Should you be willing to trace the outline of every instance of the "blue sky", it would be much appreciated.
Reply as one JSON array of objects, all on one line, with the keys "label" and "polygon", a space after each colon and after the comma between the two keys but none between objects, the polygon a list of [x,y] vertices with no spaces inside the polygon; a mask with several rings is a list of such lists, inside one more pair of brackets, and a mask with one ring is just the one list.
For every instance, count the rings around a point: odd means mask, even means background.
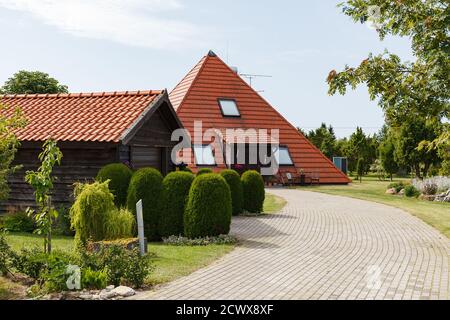
[{"label": "blue sky", "polygon": [[344,96],[328,96],[325,79],[331,69],[341,70],[345,65],[358,65],[370,52],[381,53],[386,48],[406,59],[411,60],[409,40],[395,37],[380,41],[375,31],[363,25],[354,23],[335,6],[341,1],[330,0],[312,1],[291,1],[233,0],[221,1],[193,0],[189,1],[177,0],[0,0],[0,84],[20,69],[45,71],[68,86],[71,92],[112,91],[173,88],[210,48],[231,65],[239,67],[239,72],[271,75],[271,78],[258,78],[253,81],[253,86],[292,123],[307,130],[318,127],[322,121],[333,125],[339,137],[350,135],[358,124],[368,133],[376,132],[383,125],[383,115],[376,103],[369,101],[366,88],[362,87]]}]

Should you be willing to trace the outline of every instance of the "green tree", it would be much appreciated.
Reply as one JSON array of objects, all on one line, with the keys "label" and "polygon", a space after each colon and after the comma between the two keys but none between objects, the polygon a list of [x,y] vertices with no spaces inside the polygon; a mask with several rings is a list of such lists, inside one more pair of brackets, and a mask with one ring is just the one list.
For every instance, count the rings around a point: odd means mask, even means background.
[{"label": "green tree", "polygon": [[347,137],[343,137],[345,138],[338,139],[336,140],[335,147],[335,154],[336,156],[340,156],[342,157],[347,156],[348,141]]},{"label": "green tree", "polygon": [[362,176],[364,175],[365,171],[365,164],[363,159],[361,158],[360,157],[357,161],[356,167],[357,179],[359,179],[360,183],[362,182]]},{"label": "green tree", "polygon": [[4,105],[0,104],[0,201],[4,201],[8,198],[10,189],[7,182],[7,177],[21,166],[13,166],[12,163],[20,143],[15,133],[16,130],[25,127],[26,121],[19,107],[13,110]]},{"label": "green tree", "polygon": [[336,141],[336,137],[333,129],[331,125],[328,128],[325,123],[322,123],[320,127],[314,130],[312,130],[307,134],[307,138],[326,156],[331,159],[335,154]]},{"label": "green tree", "polygon": [[0,93],[9,94],[36,94],[34,93],[43,94],[68,93],[68,88],[66,85],[62,85],[55,79],[51,77],[46,73],[41,72],[37,71],[27,71],[21,70],[15,74],[5,82],[3,86],[0,90]]},{"label": "green tree", "polygon": [[420,149],[419,144],[423,141],[433,141],[436,137],[435,128],[424,120],[420,118],[411,118],[395,130],[395,156],[397,163],[411,168],[417,178],[421,178],[422,176],[426,176],[431,165],[439,163],[439,158],[436,149]]},{"label": "green tree", "polygon": [[[381,41],[388,35],[395,35],[410,38],[412,50],[416,60],[412,62],[402,62],[399,57],[388,52],[378,55],[371,54],[356,67],[347,67],[341,72],[331,71],[328,76],[329,94],[333,95],[337,92],[345,94],[348,86],[354,89],[361,84],[365,84],[368,88],[370,98],[378,101],[379,106],[383,109],[388,121],[394,126],[399,126],[410,117],[418,117],[442,127],[439,137],[433,140],[432,148],[438,148],[440,144],[445,143],[445,137],[449,137],[450,125],[443,120],[449,118],[450,108],[449,100],[450,96],[449,80],[450,60],[449,50],[450,46],[450,12],[447,1],[437,0],[427,0],[423,1],[413,0],[392,1],[378,0],[349,0],[341,4],[344,14],[348,15],[356,22],[366,23],[370,20],[375,21],[378,33]],[[372,14],[377,11],[377,15]]]},{"label": "green tree", "polygon": [[348,159],[348,166],[350,172],[354,172],[357,168],[357,162],[361,159],[361,169],[366,173],[371,163],[371,158],[370,160],[369,152],[368,139],[361,128],[357,127],[355,132],[351,135],[346,148],[346,155]]},{"label": "green tree", "polygon": [[54,177],[52,176],[53,166],[61,164],[62,153],[58,147],[56,141],[52,139],[49,139],[44,143],[42,152],[39,155],[39,160],[41,161],[41,165],[37,171],[26,171],[25,181],[33,187],[36,201],[38,208],[38,212],[35,213],[32,209],[28,209],[29,215],[34,217],[37,227],[35,231],[36,233],[45,235],[44,240],[44,251],[50,254],[52,249],[51,244],[52,235],[51,234],[53,221],[57,218],[58,214],[56,210],[52,206],[50,193],[53,188]]},{"label": "green tree", "polygon": [[393,174],[397,172],[399,168],[395,158],[395,144],[392,137],[390,136],[389,136],[380,144],[379,149],[379,155],[381,163],[382,166],[384,170],[384,171],[389,175],[391,182],[393,178]]}]

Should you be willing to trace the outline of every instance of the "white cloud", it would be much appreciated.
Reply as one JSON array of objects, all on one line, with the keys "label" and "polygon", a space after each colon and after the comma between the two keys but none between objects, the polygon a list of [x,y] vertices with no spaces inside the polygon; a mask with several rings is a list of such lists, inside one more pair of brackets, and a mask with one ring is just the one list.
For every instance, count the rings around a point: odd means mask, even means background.
[{"label": "white cloud", "polygon": [[106,39],[124,44],[154,48],[176,48],[189,46],[198,41],[199,32],[195,26],[189,23],[164,17],[162,15],[178,11],[183,8],[178,0],[83,0],[0,0],[0,7],[27,13],[46,24],[57,27],[63,31],[76,36],[97,39]]}]

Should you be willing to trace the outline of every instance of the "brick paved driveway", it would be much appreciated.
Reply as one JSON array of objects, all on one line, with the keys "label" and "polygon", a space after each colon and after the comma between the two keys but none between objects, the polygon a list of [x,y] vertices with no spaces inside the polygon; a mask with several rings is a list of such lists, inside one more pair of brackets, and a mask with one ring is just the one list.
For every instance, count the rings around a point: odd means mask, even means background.
[{"label": "brick paved driveway", "polygon": [[241,245],[232,252],[211,265],[190,275],[158,288],[154,291],[142,293],[134,297],[140,299],[449,299],[449,240],[422,221],[399,209],[371,202],[298,190],[272,189],[267,191],[286,198],[288,203],[281,213],[259,217],[238,217],[233,219],[232,233],[241,239]]}]

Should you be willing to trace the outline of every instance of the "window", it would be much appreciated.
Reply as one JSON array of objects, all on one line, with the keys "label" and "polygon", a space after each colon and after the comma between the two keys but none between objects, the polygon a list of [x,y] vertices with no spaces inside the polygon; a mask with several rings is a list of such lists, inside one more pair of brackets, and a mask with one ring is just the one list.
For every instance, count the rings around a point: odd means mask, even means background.
[{"label": "window", "polygon": [[198,165],[216,165],[215,160],[211,145],[194,145],[193,150],[194,148],[194,153],[197,166]]},{"label": "window", "polygon": [[221,110],[223,116],[234,117],[240,117],[240,113],[237,107],[236,101],[232,99],[218,99]]},{"label": "window", "polygon": [[277,148],[274,150],[276,161],[277,161],[279,165],[293,165],[293,161],[292,160],[289,152],[288,147],[285,147],[281,146]]}]

